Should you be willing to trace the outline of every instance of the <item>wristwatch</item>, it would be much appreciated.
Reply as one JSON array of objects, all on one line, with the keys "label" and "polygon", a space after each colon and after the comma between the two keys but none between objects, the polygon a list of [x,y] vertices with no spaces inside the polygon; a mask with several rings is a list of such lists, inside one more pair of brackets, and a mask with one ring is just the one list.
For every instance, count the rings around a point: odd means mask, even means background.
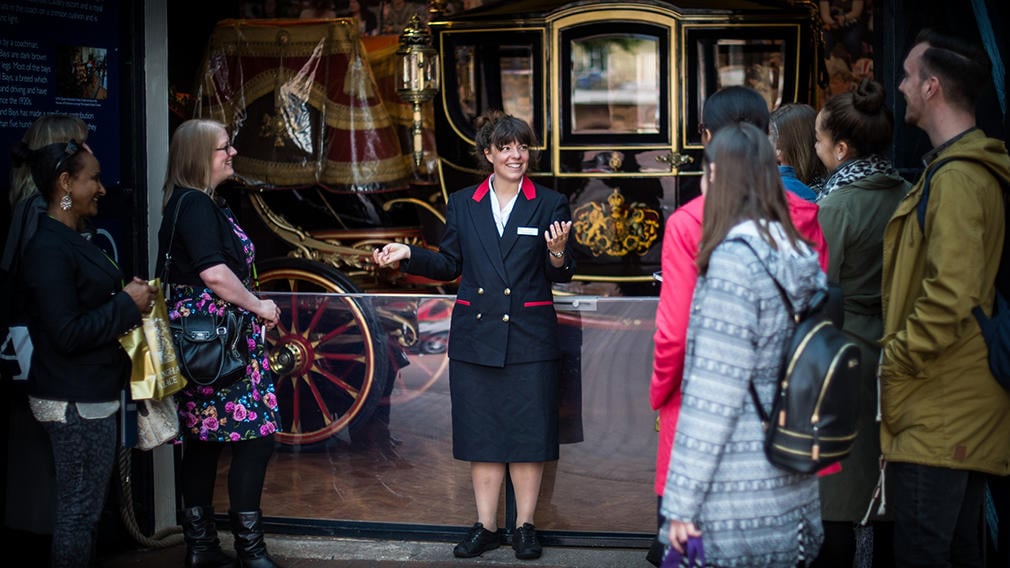
[{"label": "wristwatch", "polygon": [[564,256],[565,252],[563,249],[561,252],[555,252],[548,249],[549,254],[554,257],[557,258],[561,258]]}]

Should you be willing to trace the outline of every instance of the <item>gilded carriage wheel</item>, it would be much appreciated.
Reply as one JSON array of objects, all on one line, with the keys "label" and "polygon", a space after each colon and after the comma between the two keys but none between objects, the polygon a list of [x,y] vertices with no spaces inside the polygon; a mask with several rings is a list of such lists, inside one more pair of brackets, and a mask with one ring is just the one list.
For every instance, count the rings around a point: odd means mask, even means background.
[{"label": "gilded carriage wheel", "polygon": [[279,325],[266,334],[274,365],[277,369],[276,384],[282,427],[276,438],[281,444],[302,446],[323,442],[345,428],[369,421],[382,398],[390,377],[385,341],[377,316],[367,301],[356,297],[326,295],[332,293],[354,293],[359,292],[348,278],[331,266],[303,259],[282,258],[269,260],[259,265],[259,282],[263,292],[292,292],[291,297],[277,300],[282,312]]}]

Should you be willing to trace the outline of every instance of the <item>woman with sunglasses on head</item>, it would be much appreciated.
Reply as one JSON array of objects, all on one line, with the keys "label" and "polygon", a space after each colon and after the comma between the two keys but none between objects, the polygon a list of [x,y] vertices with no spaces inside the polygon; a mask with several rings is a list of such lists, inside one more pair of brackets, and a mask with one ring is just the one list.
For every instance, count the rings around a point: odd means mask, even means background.
[{"label": "woman with sunglasses on head", "polygon": [[[164,193],[165,203],[160,231],[156,273],[170,287],[167,299],[170,320],[176,320],[197,313],[234,312],[242,321],[239,344],[248,348],[246,372],[233,381],[201,385],[191,381],[177,396],[183,440],[181,479],[187,568],[233,566],[237,561],[222,551],[215,527],[213,495],[217,477],[219,456],[226,445],[232,450],[228,482],[230,524],[239,567],[272,568],[278,565],[268,554],[263,535],[260,501],[267,467],[274,450],[274,434],[280,425],[273,379],[264,346],[263,333],[277,323],[281,311],[272,300],[259,298],[250,290],[255,256],[254,246],[223,201],[214,194],[217,187],[234,174],[232,160],[237,153],[223,124],[212,120],[196,119],[183,122],[172,135]],[[168,254],[171,258],[168,267],[163,262]]]},{"label": "woman with sunglasses on head", "polygon": [[[12,211],[0,264],[0,331],[1,343],[16,352],[5,351],[3,355],[15,357],[0,359],[0,374],[3,378],[5,408],[0,414],[8,416],[10,429],[18,434],[9,438],[5,522],[7,527],[25,532],[26,537],[39,534],[39,538],[22,539],[20,547],[38,558],[47,558],[53,528],[55,505],[55,477],[48,435],[30,413],[26,381],[10,379],[24,372],[16,358],[18,346],[24,345],[23,328],[26,322],[23,298],[18,286],[18,275],[24,250],[36,232],[39,220],[46,213],[47,205],[34,183],[29,165],[17,158],[11,170],[10,201]],[[78,117],[60,114],[46,114],[36,119],[23,135],[21,142],[31,151],[55,143],[64,143],[72,139],[84,144],[88,134],[88,126]]]},{"label": "woman with sunglasses on head", "polygon": [[85,220],[98,214],[98,201],[107,193],[100,180],[99,162],[85,146],[72,140],[31,150],[23,143],[14,150],[15,162],[28,164],[34,181],[47,205],[46,214],[39,219],[37,232],[25,248],[20,275],[28,319],[28,327],[34,346],[28,388],[31,412],[49,434],[54,460],[57,485],[57,506],[50,558],[53,567],[87,567],[92,565],[96,532],[116,454],[117,431],[116,420],[121,390],[127,385],[131,364],[117,337],[142,322],[140,317],[152,309],[156,290],[138,277],[127,282],[116,263],[81,234]]}]

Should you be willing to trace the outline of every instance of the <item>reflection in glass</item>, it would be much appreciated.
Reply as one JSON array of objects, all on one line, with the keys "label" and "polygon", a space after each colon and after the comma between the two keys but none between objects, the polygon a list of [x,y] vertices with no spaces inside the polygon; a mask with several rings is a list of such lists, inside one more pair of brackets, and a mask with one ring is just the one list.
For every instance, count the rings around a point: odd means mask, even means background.
[{"label": "reflection in glass", "polygon": [[[500,88],[502,99],[502,111],[534,124],[534,61],[532,48],[527,45],[504,45],[496,48],[495,65],[499,71]],[[457,81],[457,95],[460,107],[467,121],[471,122],[488,108],[488,102],[480,102],[481,94],[486,94],[489,86],[480,84],[481,70],[477,68],[481,64],[477,47],[473,45],[460,45],[455,48],[455,65]],[[482,46],[480,53],[486,53]]]},{"label": "reflection in glass", "polygon": [[[264,294],[282,308],[281,324],[267,338],[270,351],[287,342],[297,347],[302,356],[299,370],[278,379],[277,395],[288,436],[278,438],[277,451],[267,472],[262,508],[274,517],[322,522],[396,523],[407,531],[436,526],[464,527],[472,523],[473,510],[469,463],[453,459],[447,347],[452,340],[447,331],[456,297],[448,295],[367,294],[317,293],[324,286],[322,275],[289,271],[270,281]],[[559,321],[563,371],[559,410],[561,458],[546,467],[537,517],[537,528],[636,536],[654,534],[655,519],[641,512],[654,509],[655,439],[652,433],[656,417],[647,404],[657,297],[607,298],[592,296],[559,296],[555,301]],[[227,508],[227,475],[220,475],[214,505]],[[353,404],[357,399],[368,401],[356,409]],[[379,374],[365,372],[373,366]]]},{"label": "reflection in glass", "polygon": [[532,53],[529,46],[502,47],[502,56],[500,60],[503,110],[508,114],[524,120],[533,125],[533,62]]},{"label": "reflection in glass", "polygon": [[457,83],[457,92],[460,108],[469,123],[477,116],[477,94],[475,76],[475,48],[471,45],[464,45],[455,47],[455,63]]},{"label": "reflection in glass", "polygon": [[571,46],[571,101],[572,133],[659,133],[659,40],[655,37],[632,34],[601,34],[573,40]]},{"label": "reflection in glass", "polygon": [[[762,40],[722,39],[715,42],[713,51],[705,50],[706,42],[699,42],[698,51],[702,59],[697,67],[702,75],[697,83],[699,90],[709,83],[705,73],[712,67],[706,59],[713,58],[718,75],[716,79],[717,88],[732,86],[745,86],[753,88],[763,95],[770,109],[776,108],[781,102],[784,78],[783,66],[786,46],[783,40]],[[709,93],[699,92],[698,100],[701,105]]]}]

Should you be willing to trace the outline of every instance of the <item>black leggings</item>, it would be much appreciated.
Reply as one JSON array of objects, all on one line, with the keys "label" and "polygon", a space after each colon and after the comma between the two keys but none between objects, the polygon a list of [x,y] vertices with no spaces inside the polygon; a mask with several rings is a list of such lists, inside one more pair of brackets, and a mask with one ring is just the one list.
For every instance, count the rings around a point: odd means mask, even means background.
[{"label": "black leggings", "polygon": [[227,443],[198,441],[188,438],[184,441],[181,471],[183,500],[186,507],[200,506],[210,508],[213,504],[213,495],[216,482],[219,456],[226,445],[231,449],[231,462],[228,477],[229,509],[236,512],[249,512],[259,510],[266,469],[274,450],[274,440],[272,436]]}]

